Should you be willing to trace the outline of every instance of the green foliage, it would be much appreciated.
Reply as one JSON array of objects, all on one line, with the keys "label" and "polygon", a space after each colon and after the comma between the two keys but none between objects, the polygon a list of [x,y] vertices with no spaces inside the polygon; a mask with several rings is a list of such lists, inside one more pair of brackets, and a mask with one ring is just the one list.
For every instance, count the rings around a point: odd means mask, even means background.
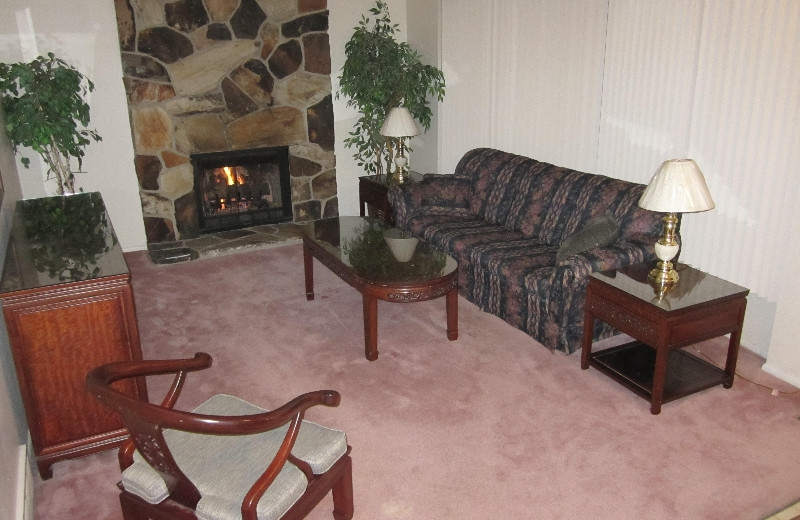
[{"label": "green foliage", "polygon": [[355,149],[354,156],[358,164],[369,172],[382,174],[384,164],[390,165],[393,159],[392,142],[378,133],[390,108],[402,105],[406,107],[426,131],[430,127],[432,112],[428,104],[430,96],[443,101],[445,90],[444,76],[439,68],[421,63],[421,56],[406,43],[395,40],[398,25],[391,22],[388,7],[385,2],[378,0],[375,7],[369,10],[375,19],[363,16],[345,47],[346,59],[340,77],[340,94],[349,98],[347,106],[356,108],[362,115],[345,141],[346,146]]},{"label": "green foliage", "polygon": [[[0,64],[0,91],[7,133],[16,153],[19,146],[28,147],[41,155],[48,167],[48,178],[52,172],[57,177],[59,194],[74,192],[74,173],[80,171],[84,154],[83,148],[92,141],[101,141],[97,131],[85,128],[89,123],[89,106],[84,99],[85,95],[95,89],[93,83],[70,65],[50,53],[45,57],[38,57],[29,63]],[[29,166],[29,158],[23,157],[21,161],[25,167]],[[77,168],[74,172],[70,164],[71,159],[76,160]]]}]

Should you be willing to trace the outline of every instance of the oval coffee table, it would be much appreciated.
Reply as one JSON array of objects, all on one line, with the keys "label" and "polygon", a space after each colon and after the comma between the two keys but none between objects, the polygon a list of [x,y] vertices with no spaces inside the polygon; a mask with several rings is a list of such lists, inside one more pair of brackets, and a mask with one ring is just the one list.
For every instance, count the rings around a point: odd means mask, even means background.
[{"label": "oval coffee table", "polygon": [[378,358],[377,337],[377,300],[398,303],[408,303],[446,297],[447,336],[450,341],[458,338],[458,316],[457,301],[458,289],[456,260],[430,245],[420,241],[410,261],[400,262],[395,259],[383,238],[383,232],[391,226],[371,217],[352,217],[348,216],[318,220],[306,224],[303,233],[303,243],[306,296],[308,300],[314,300],[313,277],[313,257],[317,259],[335,274],[362,294],[365,340],[365,357],[372,362]]}]

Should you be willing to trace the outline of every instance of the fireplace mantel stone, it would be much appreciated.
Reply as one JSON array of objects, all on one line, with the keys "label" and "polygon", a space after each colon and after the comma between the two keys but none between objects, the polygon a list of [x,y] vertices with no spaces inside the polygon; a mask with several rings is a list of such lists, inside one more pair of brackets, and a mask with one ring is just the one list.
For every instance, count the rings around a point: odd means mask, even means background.
[{"label": "fireplace mantel stone", "polygon": [[294,222],[338,215],[328,32],[327,0],[179,0],[172,2],[140,0],[115,0],[121,53],[135,152],[135,166],[138,177],[148,244],[164,243],[197,238],[199,233],[189,161],[190,154],[289,145]]}]

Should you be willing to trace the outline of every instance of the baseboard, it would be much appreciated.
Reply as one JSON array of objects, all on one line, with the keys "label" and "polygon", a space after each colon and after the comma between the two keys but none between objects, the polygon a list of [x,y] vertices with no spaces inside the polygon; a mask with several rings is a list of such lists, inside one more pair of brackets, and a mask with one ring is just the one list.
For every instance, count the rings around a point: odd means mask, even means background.
[{"label": "baseboard", "polygon": [[796,387],[800,388],[800,377],[794,374],[791,374],[772,365],[768,361],[762,365],[762,370]]},{"label": "baseboard", "polygon": [[17,469],[17,491],[15,503],[15,514],[14,518],[17,520],[34,520],[34,479],[32,462],[28,458],[33,452],[32,445],[29,438],[28,443],[19,446],[19,457]]}]

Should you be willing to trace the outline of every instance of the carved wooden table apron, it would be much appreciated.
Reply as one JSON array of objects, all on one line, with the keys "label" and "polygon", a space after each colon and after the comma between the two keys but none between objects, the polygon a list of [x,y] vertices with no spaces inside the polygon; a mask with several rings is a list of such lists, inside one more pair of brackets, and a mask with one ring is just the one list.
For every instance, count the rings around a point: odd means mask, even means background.
[{"label": "carved wooden table apron", "polygon": [[[447,328],[447,336],[449,340],[456,340],[458,336],[458,313],[457,298],[458,294],[457,271],[454,261],[448,257],[448,266],[442,269],[442,275],[421,279],[393,281],[382,280],[357,272],[354,268],[343,261],[338,242],[333,248],[316,238],[314,228],[319,237],[321,227],[348,222],[368,222],[374,225],[373,219],[360,217],[342,217],[331,219],[325,219],[309,224],[303,236],[305,284],[307,300],[314,300],[313,258],[316,258],[331,271],[362,294],[365,343],[365,357],[372,362],[378,358],[377,337],[377,310],[378,300],[396,303],[409,303],[429,300],[445,296]],[[337,233],[336,241],[340,240]]]}]

